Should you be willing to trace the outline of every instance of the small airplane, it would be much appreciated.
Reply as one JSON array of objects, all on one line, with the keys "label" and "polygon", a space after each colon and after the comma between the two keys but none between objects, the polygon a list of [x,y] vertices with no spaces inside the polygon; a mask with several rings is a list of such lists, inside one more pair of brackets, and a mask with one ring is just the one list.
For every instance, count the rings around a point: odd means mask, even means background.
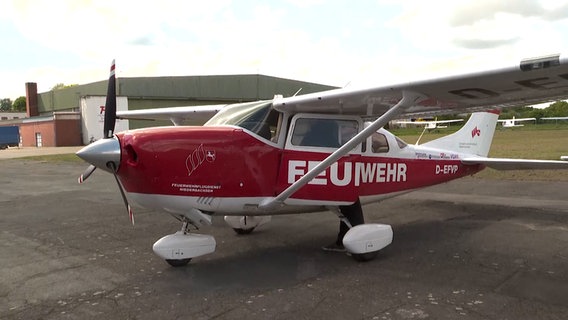
[{"label": "small airplane", "polygon": [[497,121],[501,123],[502,123],[502,127],[505,128],[520,127],[524,126],[523,124],[519,124],[518,122],[531,121],[535,121],[536,123],[536,118],[520,118],[516,119],[514,116],[512,119],[501,119]]},{"label": "small airplane", "polygon": [[465,120],[461,119],[439,120],[438,121],[436,117],[435,120],[431,121],[430,120],[426,121],[421,120],[413,121],[395,121],[394,124],[402,124],[407,125],[407,124],[420,126],[424,126],[426,130],[430,130],[442,128],[447,128],[447,125],[439,125],[442,124],[446,124],[459,122],[463,122]]},{"label": "small airplane", "polygon": [[425,121],[421,120],[417,121],[395,121],[394,124],[399,124],[406,125],[408,124],[413,125],[417,125],[419,126],[424,125],[424,129],[422,131],[415,144],[419,144],[421,139],[427,130],[428,131],[436,129],[447,128],[447,125],[438,125],[441,124],[446,124],[458,122],[462,122],[464,120],[462,119],[441,120],[437,120],[437,116],[434,121]]},{"label": "small airplane", "polygon": [[[290,97],[276,96],[271,100],[222,105],[141,110],[116,113],[116,87],[113,62],[109,79],[103,138],[81,149],[77,155],[91,164],[78,180],[83,183],[97,168],[113,174],[132,222],[131,201],[143,207],[170,214],[182,223],[181,230],[160,239],[153,245],[154,252],[173,266],[184,266],[193,258],[215,252],[215,237],[193,231],[211,223],[213,214],[225,216],[225,222],[238,233],[246,234],[268,221],[272,215],[331,211],[349,228],[342,240],[345,249],[358,261],[372,260],[380,250],[392,242],[393,232],[390,225],[363,222],[362,205],[470,175],[489,167],[501,170],[522,169],[568,169],[568,161],[489,158],[488,154],[498,119],[499,108],[568,98],[568,58],[555,55],[541,58],[528,59],[513,67],[431,80],[359,89],[346,88]],[[410,117],[449,111],[457,113],[473,112],[468,121],[456,132],[421,145],[409,145],[383,128],[391,120],[405,116]],[[117,118],[140,119],[170,119],[176,126],[147,128],[114,133],[114,123]],[[203,126],[182,125],[187,121],[193,122],[205,121]]]}]

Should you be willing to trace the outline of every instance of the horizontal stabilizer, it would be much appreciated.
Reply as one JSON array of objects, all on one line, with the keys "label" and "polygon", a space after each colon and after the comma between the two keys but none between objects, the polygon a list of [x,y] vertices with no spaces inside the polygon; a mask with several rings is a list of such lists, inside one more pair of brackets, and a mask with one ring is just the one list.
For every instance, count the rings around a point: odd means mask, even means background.
[{"label": "horizontal stabilizer", "polygon": [[498,170],[522,170],[545,169],[568,169],[568,161],[543,160],[523,159],[495,158],[475,157],[468,158],[461,159],[461,163],[468,165],[482,164],[490,168]]}]

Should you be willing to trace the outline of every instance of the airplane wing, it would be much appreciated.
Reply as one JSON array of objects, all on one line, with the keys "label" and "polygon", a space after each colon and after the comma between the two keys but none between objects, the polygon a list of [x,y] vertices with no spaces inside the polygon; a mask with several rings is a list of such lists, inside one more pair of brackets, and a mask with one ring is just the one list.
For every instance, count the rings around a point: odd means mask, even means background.
[{"label": "airplane wing", "polygon": [[398,124],[402,124],[419,125],[427,125],[432,122],[428,121],[397,121],[394,123]]},{"label": "airplane wing", "polygon": [[409,124],[418,125],[437,124],[452,123],[456,122],[460,122],[465,121],[462,119],[454,119],[450,120],[443,120],[423,121],[397,121],[394,123],[399,124]]},{"label": "airplane wing", "polygon": [[[522,60],[518,65],[501,69],[458,75],[435,79],[409,82],[386,86],[356,89],[346,88],[290,97],[275,97],[273,105],[276,110],[293,113],[304,112],[336,114],[354,114],[376,118],[389,110],[401,100],[404,91],[416,93],[426,97],[414,106],[405,108],[399,115],[460,112],[472,112],[489,108],[517,106],[521,106],[568,98],[568,58],[558,55]],[[170,120],[176,124],[203,124],[225,105],[205,105],[201,106],[162,108],[120,112],[116,115],[120,119],[153,119]]]},{"label": "airplane wing", "polygon": [[454,119],[450,120],[439,120],[433,121],[434,123],[438,124],[451,123],[458,122],[462,122],[465,120],[461,119]]},{"label": "airplane wing", "polygon": [[498,122],[504,122],[511,121],[515,122],[522,121],[536,121],[536,118],[515,118],[513,119],[499,119]]},{"label": "airplane wing", "polygon": [[568,158],[562,157],[560,161],[550,160],[542,160],[520,159],[498,158],[476,157],[469,157],[461,160],[462,163],[469,165],[482,164],[490,168],[498,170],[522,170],[545,169],[568,169]]},{"label": "airplane wing", "polygon": [[[259,208],[267,210],[284,203],[291,195],[341,157],[348,153],[356,144],[360,143],[378,129],[396,117],[415,113],[452,111],[456,112],[470,112],[481,109],[504,107],[520,106],[548,101],[566,99],[568,95],[568,59],[559,55],[523,60],[517,66],[496,70],[423,81],[412,82],[389,86],[359,89],[339,89],[299,96],[275,99],[272,106],[277,110],[292,113],[306,112],[340,114],[354,114],[379,117],[373,123],[362,131],[295,182],[275,197],[266,199],[260,203]],[[495,167],[513,167],[513,161],[509,159],[499,159],[478,158],[463,160]],[[529,164],[530,160],[517,160],[516,166],[521,167]],[[536,160],[533,165],[545,166],[543,161]]]},{"label": "airplane wing", "polygon": [[175,125],[179,125],[183,124],[188,125],[201,125],[208,121],[208,120],[220,110],[226,106],[226,104],[221,105],[186,106],[162,108],[147,109],[127,111],[121,111],[117,112],[117,118],[120,119],[156,120],[170,120]]},{"label": "airplane wing", "polygon": [[460,112],[471,112],[489,108],[531,105],[541,102],[566,99],[568,95],[568,58],[555,55],[545,57],[523,60],[516,66],[495,70],[452,76],[436,79],[404,83],[379,87],[356,89],[338,89],[316,93],[276,99],[273,106],[278,110],[294,113],[304,112],[354,114],[372,116],[379,116],[401,100],[403,90],[422,94],[426,97],[413,107],[405,109],[400,115],[421,113]]}]

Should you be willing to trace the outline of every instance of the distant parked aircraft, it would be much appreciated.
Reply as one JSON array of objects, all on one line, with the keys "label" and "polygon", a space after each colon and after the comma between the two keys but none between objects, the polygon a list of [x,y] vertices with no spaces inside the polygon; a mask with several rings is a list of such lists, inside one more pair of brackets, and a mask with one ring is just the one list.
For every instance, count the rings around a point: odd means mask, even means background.
[{"label": "distant parked aircraft", "polygon": [[450,123],[461,122],[464,120],[462,119],[440,120],[439,121],[437,118],[433,121],[424,121],[420,120],[416,121],[396,121],[393,123],[398,124],[408,124],[420,126],[424,125],[426,130],[427,129],[429,130],[433,129],[442,128],[447,128],[447,124],[446,126],[441,126],[438,124],[445,124]]},{"label": "distant parked aircraft", "polygon": [[517,119],[514,117],[511,119],[506,119],[498,120],[498,122],[502,123],[503,128],[518,127],[525,126],[522,124],[518,124],[517,122],[531,121],[535,121],[536,123],[536,118],[521,118]]}]

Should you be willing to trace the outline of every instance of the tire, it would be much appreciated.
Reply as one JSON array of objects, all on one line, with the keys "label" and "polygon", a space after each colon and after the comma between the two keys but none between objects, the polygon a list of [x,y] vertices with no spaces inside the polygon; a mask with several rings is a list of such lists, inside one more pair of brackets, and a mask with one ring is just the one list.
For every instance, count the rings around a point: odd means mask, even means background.
[{"label": "tire", "polygon": [[370,252],[361,254],[351,254],[354,259],[359,262],[365,262],[370,261],[376,258],[378,254],[379,251],[372,251],[374,252]]},{"label": "tire", "polygon": [[191,260],[191,258],[186,258],[188,259],[166,259],[165,261],[173,267],[179,267],[186,266]]},{"label": "tire", "polygon": [[240,228],[233,228],[234,231],[239,235],[246,235],[252,233],[252,231],[256,228],[250,228],[246,229]]}]

